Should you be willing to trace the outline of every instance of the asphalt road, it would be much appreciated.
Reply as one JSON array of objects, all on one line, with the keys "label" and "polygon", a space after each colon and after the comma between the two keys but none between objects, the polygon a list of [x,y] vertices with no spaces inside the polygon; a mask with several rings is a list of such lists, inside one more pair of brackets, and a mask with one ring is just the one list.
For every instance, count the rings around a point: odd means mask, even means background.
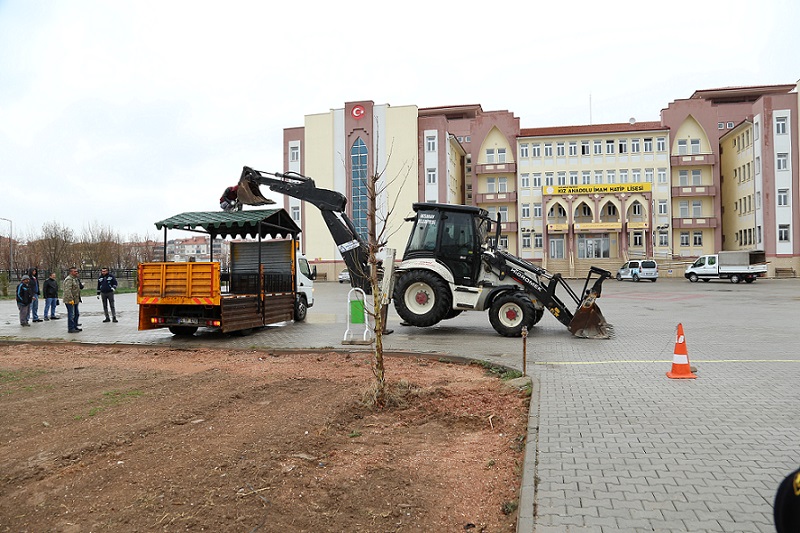
[{"label": "asphalt road", "polygon": [[[800,356],[796,347],[800,280],[760,280],[751,285],[714,282],[693,284],[681,279],[661,279],[656,283],[606,281],[599,305],[615,331],[612,340],[576,339],[548,313],[532,331],[524,345],[522,339],[508,339],[495,334],[485,313],[469,312],[428,329],[401,326],[392,308],[388,325],[396,331],[383,339],[387,351],[451,355],[487,360],[521,370],[524,350],[534,390],[520,504],[519,531],[540,533],[633,531],[742,532],[774,532],[772,504],[779,481],[800,464]],[[14,301],[0,301],[0,338],[7,340],[56,340],[189,346],[294,349],[368,350],[370,346],[342,345],[347,328],[347,286],[325,281],[315,287],[316,302],[304,323],[268,327],[243,337],[204,332],[192,338],[176,338],[164,330],[138,332],[135,295],[117,296],[119,324],[104,324],[100,302],[92,298],[81,304],[83,333],[67,335],[65,319],[19,327]],[[690,362],[697,370],[695,380],[670,380],[664,374],[671,369],[677,324],[683,325]]]}]

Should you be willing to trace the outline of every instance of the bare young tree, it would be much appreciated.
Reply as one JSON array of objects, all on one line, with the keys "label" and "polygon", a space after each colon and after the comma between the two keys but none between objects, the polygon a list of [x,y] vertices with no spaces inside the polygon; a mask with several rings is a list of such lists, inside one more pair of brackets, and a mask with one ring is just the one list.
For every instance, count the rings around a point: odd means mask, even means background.
[{"label": "bare young tree", "polygon": [[45,223],[42,227],[40,238],[28,242],[33,251],[32,255],[37,258],[36,262],[40,271],[40,275],[45,275],[55,271],[60,277],[63,269],[69,266],[70,250],[76,240],[73,230],[54,221]]},{"label": "bare young tree", "polygon": [[105,266],[116,266],[121,255],[120,250],[121,239],[116,231],[109,227],[95,222],[90,224],[85,228],[81,237],[81,242],[84,255],[82,258],[85,265],[91,268],[99,268]]}]

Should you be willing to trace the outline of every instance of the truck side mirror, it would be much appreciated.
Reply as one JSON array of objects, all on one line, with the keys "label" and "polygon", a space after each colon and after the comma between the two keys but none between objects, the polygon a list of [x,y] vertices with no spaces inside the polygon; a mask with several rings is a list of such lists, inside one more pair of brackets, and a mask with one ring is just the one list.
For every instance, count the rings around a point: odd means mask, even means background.
[{"label": "truck side mirror", "polygon": [[317,266],[315,265],[313,265],[311,269],[311,274],[310,279],[312,280],[316,280],[317,276]]}]

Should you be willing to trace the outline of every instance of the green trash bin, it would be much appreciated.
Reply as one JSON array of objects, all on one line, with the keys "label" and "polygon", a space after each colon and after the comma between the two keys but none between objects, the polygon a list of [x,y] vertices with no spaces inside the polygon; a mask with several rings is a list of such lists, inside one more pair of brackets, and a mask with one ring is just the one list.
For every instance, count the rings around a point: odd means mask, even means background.
[{"label": "green trash bin", "polygon": [[364,300],[350,300],[350,322],[353,324],[365,324],[365,317]]}]

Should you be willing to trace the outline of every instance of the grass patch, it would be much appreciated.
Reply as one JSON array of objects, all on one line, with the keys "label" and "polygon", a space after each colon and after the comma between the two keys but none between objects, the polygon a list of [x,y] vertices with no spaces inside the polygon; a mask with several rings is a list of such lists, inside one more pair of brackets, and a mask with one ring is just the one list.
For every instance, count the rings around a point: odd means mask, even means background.
[{"label": "grass patch", "polygon": [[496,365],[488,361],[476,361],[472,363],[483,368],[489,375],[493,375],[503,380],[515,379],[524,375],[520,371],[508,368],[498,365]]},{"label": "grass patch", "polygon": [[[104,411],[108,408],[113,407],[130,400],[138,398],[144,395],[143,391],[137,390],[122,391],[116,390],[112,390],[103,393],[98,405],[91,408],[87,414],[90,417],[96,416]],[[75,419],[78,420],[82,419],[81,415],[76,415]]]}]

